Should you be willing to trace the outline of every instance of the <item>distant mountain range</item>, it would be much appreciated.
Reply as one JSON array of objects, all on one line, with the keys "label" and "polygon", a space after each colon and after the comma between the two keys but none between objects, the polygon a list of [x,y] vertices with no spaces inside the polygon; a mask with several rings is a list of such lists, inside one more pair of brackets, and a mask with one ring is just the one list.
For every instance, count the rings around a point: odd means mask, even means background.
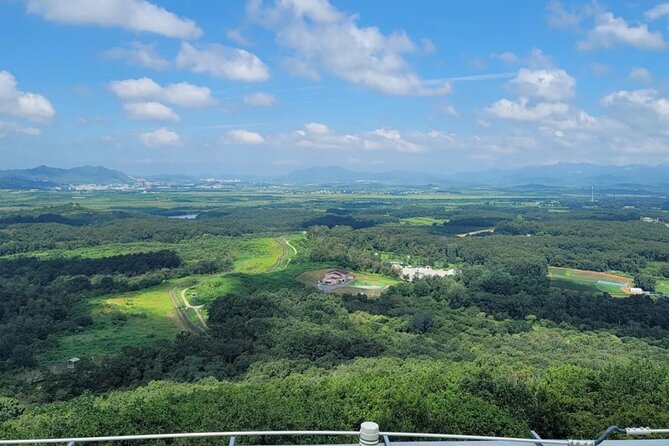
[{"label": "distant mountain range", "polygon": [[409,185],[481,186],[514,187],[527,185],[561,187],[600,187],[622,186],[627,189],[639,186],[656,186],[669,184],[669,165],[648,166],[644,165],[614,166],[560,163],[548,166],[532,166],[505,170],[497,169],[478,172],[471,172],[452,174],[446,174],[399,171],[376,173],[352,171],[337,167],[318,167],[299,170],[281,178],[283,182],[298,184],[338,184],[370,182]]},{"label": "distant mountain range", "polygon": [[45,189],[61,186],[84,184],[132,184],[135,179],[121,172],[109,169],[99,166],[86,166],[67,169],[54,168],[45,166],[40,166],[32,169],[0,170],[0,188],[9,189],[24,189],[28,188]]},{"label": "distant mountain range", "polygon": [[[403,171],[375,172],[365,172],[348,170],[340,167],[316,167],[294,171],[286,176],[268,177],[248,177],[248,181],[254,182],[305,185],[358,185],[371,184],[417,186],[422,185],[437,185],[447,187],[471,186],[553,188],[618,188],[622,190],[641,190],[650,188],[657,191],[665,191],[669,186],[669,165],[648,166],[644,165],[612,166],[562,163],[548,166],[532,166],[514,169],[448,174]],[[95,184],[101,185],[134,183],[136,179],[124,173],[99,166],[88,166],[65,169],[40,166],[32,169],[14,170],[0,170],[0,189],[19,189],[32,188],[45,189],[68,185]],[[170,181],[178,183],[198,183],[197,178],[183,175],[164,175],[152,177],[158,181]]]}]

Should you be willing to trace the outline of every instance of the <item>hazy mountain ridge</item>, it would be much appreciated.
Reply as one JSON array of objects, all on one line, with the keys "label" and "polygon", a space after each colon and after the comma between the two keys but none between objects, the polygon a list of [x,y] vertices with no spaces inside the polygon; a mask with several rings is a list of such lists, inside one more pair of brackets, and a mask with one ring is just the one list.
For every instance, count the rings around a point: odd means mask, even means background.
[{"label": "hazy mountain ridge", "polygon": [[103,185],[112,184],[130,184],[134,182],[134,178],[122,172],[105,168],[101,166],[88,166],[76,167],[67,169],[55,168],[42,165],[31,169],[0,170],[0,188],[17,189],[34,188],[43,189],[69,185],[86,184],[99,184]]},{"label": "hazy mountain ridge", "polygon": [[[462,186],[518,187],[577,188],[592,187],[596,189],[616,187],[623,190],[665,187],[669,182],[669,164],[653,166],[643,165],[612,166],[589,164],[574,164],[562,163],[548,166],[530,166],[507,170],[498,169],[450,174],[406,171],[399,170],[382,172],[353,171],[340,167],[315,167],[293,171],[287,175],[270,177],[249,177],[244,180],[252,182],[304,185],[333,185],[362,184],[366,183],[411,186],[434,185],[455,187]],[[122,172],[99,166],[87,166],[65,169],[41,166],[31,169],[0,170],[0,188],[13,189],[35,188],[44,189],[70,185],[87,184],[131,184],[137,179]],[[158,181],[175,181],[179,183],[196,183],[201,176],[180,175],[165,175],[150,177]]]},{"label": "hazy mountain ridge", "polygon": [[630,187],[663,185],[669,182],[669,165],[649,166],[645,165],[611,166],[588,164],[572,164],[563,163],[547,166],[533,166],[504,170],[498,169],[475,172],[465,172],[453,174],[446,174],[399,171],[375,173],[350,171],[342,168],[331,168],[321,167],[299,170],[284,177],[285,181],[301,184],[320,184],[353,182],[355,181],[382,182],[411,185],[430,184],[481,186],[485,185],[503,187],[530,185],[564,187],[599,187],[622,186]]}]

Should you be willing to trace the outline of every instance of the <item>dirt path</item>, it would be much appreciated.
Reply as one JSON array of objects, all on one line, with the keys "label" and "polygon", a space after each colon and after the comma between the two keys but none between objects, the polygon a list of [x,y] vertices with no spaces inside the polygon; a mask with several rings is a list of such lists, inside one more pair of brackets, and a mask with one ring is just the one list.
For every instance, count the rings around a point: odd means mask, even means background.
[{"label": "dirt path", "polygon": [[181,305],[178,297],[176,293],[176,287],[171,287],[168,292],[170,300],[173,306],[179,317],[182,326],[188,331],[198,336],[206,335],[206,332],[200,327],[199,327],[189,319],[186,312],[186,308]]},{"label": "dirt path", "polygon": [[291,245],[289,240],[287,238],[285,241],[287,246],[288,246],[294,251],[294,255],[297,255],[298,252],[296,248],[292,245]]},{"label": "dirt path", "polygon": [[297,250],[288,240],[288,236],[283,236],[274,240],[282,247],[282,254],[275,264],[268,272],[272,272],[285,269],[289,264],[291,260],[291,257],[289,253],[289,249],[292,249],[293,255],[297,255]]},{"label": "dirt path", "polygon": [[192,309],[195,313],[202,326],[206,329],[208,329],[206,322],[202,315],[200,311],[203,307],[203,305],[195,306],[191,305],[186,296],[188,288],[184,288],[181,293],[182,302],[185,304],[186,308]]}]

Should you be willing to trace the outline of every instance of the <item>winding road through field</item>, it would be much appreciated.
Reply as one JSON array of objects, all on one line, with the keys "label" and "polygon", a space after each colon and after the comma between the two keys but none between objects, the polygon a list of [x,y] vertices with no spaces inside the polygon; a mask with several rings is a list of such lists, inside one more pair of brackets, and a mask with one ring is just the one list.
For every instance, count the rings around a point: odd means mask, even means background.
[{"label": "winding road through field", "polygon": [[282,236],[276,239],[276,241],[282,248],[282,255],[268,272],[272,272],[285,269],[289,264],[291,260],[291,255],[289,249],[293,251],[293,256],[297,254],[297,249],[292,245],[290,243],[288,236]]},{"label": "winding road through field", "polygon": [[[188,287],[184,288],[178,296],[177,291],[178,287],[171,287],[168,292],[170,300],[179,318],[182,327],[194,334],[200,336],[207,336],[208,326],[200,310],[204,307],[201,305],[192,305],[189,301],[187,295]],[[285,269],[289,265],[292,256],[297,255],[298,251],[290,242],[287,236],[282,236],[274,240],[281,246],[282,254],[268,272],[272,272]],[[197,323],[190,318],[188,314],[189,310],[197,317]],[[289,251],[292,250],[292,255]]]},{"label": "winding road through field", "polygon": [[[194,334],[199,336],[206,335],[206,330],[192,322],[188,316],[187,311],[187,307],[182,306],[179,301],[176,291],[177,287],[171,287],[168,292],[170,300],[180,320],[183,327],[184,328]],[[198,311],[194,312],[201,318],[201,316]],[[186,291],[182,291],[182,295]],[[194,306],[189,308],[195,308]],[[203,326],[206,327],[206,324]],[[188,302],[184,300],[184,302]]]}]

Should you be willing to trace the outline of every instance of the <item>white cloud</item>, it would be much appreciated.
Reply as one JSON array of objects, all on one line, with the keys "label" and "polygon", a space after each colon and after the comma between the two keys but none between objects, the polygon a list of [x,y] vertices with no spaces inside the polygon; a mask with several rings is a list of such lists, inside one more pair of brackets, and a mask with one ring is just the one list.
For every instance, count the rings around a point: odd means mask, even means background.
[{"label": "white cloud", "polygon": [[574,96],[575,79],[564,70],[560,69],[551,69],[533,70],[522,68],[519,71],[515,79],[509,82],[509,85],[522,96],[536,97],[552,101],[562,101],[570,99]]},{"label": "white cloud", "polygon": [[310,1],[286,0],[276,3],[274,7],[265,5],[260,1],[250,1],[247,8],[249,17],[274,31],[278,44],[294,52],[283,64],[293,73],[316,80],[320,78],[320,72],[327,72],[354,84],[374,89],[382,93],[394,95],[439,95],[451,92],[451,85],[445,80],[424,80],[410,68],[404,58],[404,54],[417,52],[417,47],[403,31],[385,35],[376,27],[360,27],[357,15],[347,15],[338,10],[326,0]]},{"label": "white cloud", "polygon": [[502,53],[491,53],[490,56],[493,59],[497,59],[507,64],[514,64],[519,62],[520,58],[515,54],[511,52],[504,52]]},{"label": "white cloud", "polygon": [[421,38],[421,43],[422,49],[425,54],[432,54],[436,52],[437,48],[435,44],[433,43],[431,39],[427,38],[423,38],[422,40]]},{"label": "white cloud", "polygon": [[596,76],[601,77],[603,77],[609,75],[613,71],[610,65],[602,63],[597,62],[593,62],[590,64],[590,68]]},{"label": "white cloud", "polygon": [[163,87],[151,79],[145,78],[114,81],[109,84],[110,90],[121,99],[134,101],[152,99],[165,101],[169,103],[186,107],[205,107],[217,105],[217,101],[212,97],[211,90],[206,87],[196,86],[185,82],[169,84]]},{"label": "white cloud", "polygon": [[250,45],[249,41],[242,33],[240,29],[237,28],[225,29],[225,34],[227,38],[241,45],[246,46]]},{"label": "white cloud", "polygon": [[55,110],[49,100],[40,94],[25,92],[18,90],[18,86],[16,80],[12,74],[7,71],[0,71],[0,113],[9,114],[34,120],[43,120],[52,118],[55,114]]},{"label": "white cloud", "polygon": [[243,101],[245,105],[252,107],[268,107],[274,105],[276,101],[273,95],[266,93],[260,92],[256,92],[244,96]]},{"label": "white cloud", "polygon": [[138,32],[150,32],[173,38],[188,39],[197,38],[202,35],[202,31],[194,21],[180,17],[162,8],[144,0],[97,0],[93,3],[89,0],[28,0],[27,9],[28,13],[38,14],[47,20],[59,23],[82,25],[91,25],[107,27],[119,27]]},{"label": "white cloud", "polygon": [[567,11],[559,1],[555,0],[550,0],[546,6],[546,17],[548,24],[552,27],[560,29],[577,29],[582,19],[582,15],[575,11]]},{"label": "white cloud", "polygon": [[42,130],[32,127],[25,127],[14,122],[0,121],[0,138],[4,138],[11,134],[20,134],[32,136],[40,135]]},{"label": "white cloud", "polygon": [[209,44],[196,47],[184,42],[176,59],[177,66],[198,73],[206,73],[212,76],[250,82],[264,81],[269,79],[269,71],[266,65],[255,55],[243,49],[227,47],[219,44]]},{"label": "white cloud", "polygon": [[166,69],[170,66],[170,62],[158,54],[155,44],[146,44],[139,42],[132,42],[127,48],[119,47],[112,48],[102,53],[103,59],[110,60],[123,60],[131,64],[137,65],[151,69],[160,70]]},{"label": "white cloud", "polygon": [[225,136],[222,138],[222,142],[226,144],[251,145],[258,145],[263,144],[266,142],[264,137],[258,133],[242,129],[238,129],[236,130],[232,130],[227,132]]},{"label": "white cloud", "polygon": [[540,121],[561,116],[565,116],[569,110],[568,104],[558,102],[556,103],[540,102],[534,105],[530,105],[528,98],[520,98],[518,102],[505,99],[501,99],[485,109],[485,111],[495,117],[502,119],[522,121]]},{"label": "white cloud", "polygon": [[170,121],[179,121],[180,117],[169,107],[158,102],[151,101],[149,102],[129,103],[123,105],[127,116],[133,119],[155,120]]},{"label": "white cloud", "polygon": [[439,104],[436,109],[438,113],[449,116],[458,117],[459,117],[459,114],[455,107],[449,104]]},{"label": "white cloud", "polygon": [[[648,118],[649,115],[661,121],[669,121],[669,99],[661,96],[657,90],[651,89],[644,89],[640,90],[631,91],[623,90],[614,92],[604,97],[601,102],[606,107],[619,111],[630,120],[639,120],[647,123],[652,124]],[[639,112],[647,112],[643,116]]]},{"label": "white cloud", "polygon": [[581,51],[594,50],[602,48],[606,49],[621,44],[643,49],[660,50],[666,48],[666,43],[661,32],[658,31],[650,32],[647,24],[640,24],[637,26],[630,26],[627,21],[620,17],[616,17],[610,12],[599,12],[594,19],[594,27],[588,32],[585,40],[579,41],[577,46]]},{"label": "white cloud", "polygon": [[164,127],[152,132],[144,132],[139,135],[139,139],[144,145],[148,147],[173,146],[179,145],[182,141],[180,136],[175,132]]},{"label": "white cloud", "polygon": [[406,134],[396,129],[382,128],[353,134],[339,133],[331,129],[325,124],[312,122],[306,124],[300,129],[287,133],[277,133],[266,137],[268,145],[279,147],[293,147],[309,149],[356,150],[386,150],[409,153],[416,153],[424,150],[424,144],[427,140],[436,141],[441,133],[431,133],[411,132]]},{"label": "white cloud", "polygon": [[313,123],[308,123],[304,125],[304,132],[315,135],[324,135],[330,133],[330,131],[329,127],[323,124],[319,123],[315,123],[311,122]]},{"label": "white cloud", "polygon": [[643,83],[648,84],[652,82],[652,76],[649,70],[645,68],[641,67],[635,67],[630,71],[629,75],[629,79],[635,81]]},{"label": "white cloud", "polygon": [[123,99],[130,100],[134,100],[160,96],[162,92],[162,87],[152,79],[144,77],[146,78],[135,79],[131,79],[120,81],[116,81],[110,82],[109,87],[112,92],[117,96]]},{"label": "white cloud", "polygon": [[664,16],[669,16],[669,3],[661,3],[646,12],[645,15],[646,19],[651,21],[656,20]]},{"label": "white cloud", "polygon": [[206,87],[196,86],[183,81],[179,83],[170,84],[163,88],[163,99],[174,104],[186,107],[205,107],[217,105],[217,101],[212,97],[211,90]]}]

